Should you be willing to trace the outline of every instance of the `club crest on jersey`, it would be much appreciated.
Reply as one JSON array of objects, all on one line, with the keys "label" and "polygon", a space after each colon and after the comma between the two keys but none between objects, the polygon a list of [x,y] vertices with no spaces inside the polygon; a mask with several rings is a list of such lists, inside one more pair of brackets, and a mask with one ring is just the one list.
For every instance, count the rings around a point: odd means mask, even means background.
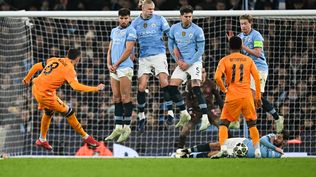
[{"label": "club crest on jersey", "polygon": [[143,26],[145,28],[147,28],[148,24],[146,23],[144,23]]},{"label": "club crest on jersey", "polygon": [[183,38],[186,34],[186,32],[184,30],[182,33]]},{"label": "club crest on jersey", "polygon": [[154,22],[151,26],[151,27],[155,28],[157,26]]},{"label": "club crest on jersey", "polygon": [[193,37],[193,33],[192,32],[189,34],[189,38],[192,38]]}]

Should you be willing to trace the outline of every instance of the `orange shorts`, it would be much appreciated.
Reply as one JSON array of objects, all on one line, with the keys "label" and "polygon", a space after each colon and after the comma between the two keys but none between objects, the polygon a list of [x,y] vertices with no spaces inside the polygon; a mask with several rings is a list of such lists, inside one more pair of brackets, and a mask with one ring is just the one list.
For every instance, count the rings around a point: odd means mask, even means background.
[{"label": "orange shorts", "polygon": [[39,105],[38,104],[38,109],[40,110],[47,109],[62,113],[67,112],[68,110],[68,106],[55,94],[57,93],[49,92],[44,92],[40,91],[36,88],[35,84],[33,84],[32,89],[32,93]]},{"label": "orange shorts", "polygon": [[238,121],[241,113],[245,117],[246,121],[251,120],[257,120],[256,111],[254,104],[254,101],[252,97],[248,97],[250,98],[242,98],[229,101],[224,104],[220,119],[222,120],[226,119],[230,121],[231,122]]}]

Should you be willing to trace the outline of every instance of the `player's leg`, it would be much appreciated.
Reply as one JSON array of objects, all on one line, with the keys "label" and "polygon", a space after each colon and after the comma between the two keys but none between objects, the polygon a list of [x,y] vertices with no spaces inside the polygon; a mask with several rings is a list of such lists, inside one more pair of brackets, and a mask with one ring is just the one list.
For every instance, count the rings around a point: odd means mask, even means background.
[{"label": "player's leg", "polygon": [[191,119],[188,123],[184,125],[180,133],[179,140],[179,142],[177,144],[177,148],[184,148],[186,140],[187,137],[190,132],[190,130],[192,130],[198,122],[199,118],[197,121],[197,116],[194,116],[194,114],[191,114]]},{"label": "player's leg", "polygon": [[123,104],[124,112],[123,127],[123,131],[117,142],[121,143],[122,142],[126,141],[131,133],[131,129],[130,126],[133,108],[133,105],[131,101],[131,96],[132,78],[132,74],[133,70],[132,69],[126,73],[132,73],[130,74],[122,74],[126,76],[120,77],[120,89],[121,97]]},{"label": "player's leg", "polygon": [[145,130],[145,126],[147,122],[147,119],[145,115],[146,99],[146,94],[145,89],[146,91],[148,81],[149,79],[149,75],[145,74],[146,75],[141,76],[138,80],[139,83],[137,96],[138,108],[138,116],[137,129],[139,133],[143,133]]},{"label": "player's leg", "polygon": [[155,74],[157,74],[160,82],[160,87],[163,93],[164,100],[168,110],[168,119],[167,117],[168,122],[167,123],[172,125],[174,117],[173,106],[169,91],[169,77],[168,64],[167,59],[165,54],[159,54],[161,55],[154,56],[155,62],[154,64],[153,62],[153,66],[155,70]]},{"label": "player's leg", "polygon": [[149,78],[149,74],[153,73],[152,72],[151,70],[152,68],[151,64],[150,59],[149,57],[139,58],[138,77],[138,86],[137,101],[138,117],[137,126],[137,130],[139,133],[143,133],[145,130],[145,126],[147,122],[146,115],[145,117],[146,99],[146,95],[147,95],[145,91],[147,89],[147,85]]},{"label": "player's leg", "polygon": [[51,122],[52,117],[54,113],[54,111],[47,109],[45,109],[41,121],[41,125],[40,136],[38,140],[36,141],[36,145],[39,146],[40,146],[50,151],[53,149],[51,145],[48,142],[46,138],[47,133]]},{"label": "player's leg", "polygon": [[196,62],[185,71],[191,76],[192,93],[197,97],[199,108],[202,114],[201,123],[199,130],[200,131],[206,130],[210,124],[210,123],[208,119],[208,114],[207,105],[203,94],[201,90],[202,74],[202,70],[203,70],[201,62]]},{"label": "player's leg", "polygon": [[246,121],[250,134],[251,140],[252,138],[253,145],[255,149],[255,157],[261,157],[260,149],[260,145],[259,143],[260,139],[259,132],[256,126],[256,122],[257,118],[256,111],[253,100],[250,98],[246,99],[244,99],[242,113],[246,119]]},{"label": "player's leg", "polygon": [[117,138],[122,134],[123,130],[123,110],[124,112],[123,104],[121,98],[120,85],[120,81],[118,76],[116,75],[118,74],[111,73],[111,78],[110,80],[112,92],[113,94],[112,99],[114,103],[115,107],[114,106],[114,111],[115,127],[111,134],[105,138],[105,141],[112,140]]},{"label": "player's leg", "polygon": [[[283,130],[284,126],[284,117],[279,115],[278,113],[273,106],[266,98],[262,97],[261,96],[262,103],[262,107],[264,111],[272,115],[275,121],[276,125],[276,130],[277,132],[281,132]],[[260,90],[262,94],[262,96],[265,90],[265,86],[268,74],[265,72],[259,71],[260,79]],[[256,93],[254,80],[252,76],[251,78],[251,87],[253,96],[255,99],[255,93]]]},{"label": "player's leg", "polygon": [[39,110],[43,110],[44,108],[44,113],[42,117],[41,122],[40,136],[38,140],[37,140],[35,144],[38,146],[45,148],[45,149],[50,151],[53,150],[52,146],[50,145],[49,144],[46,138],[47,134],[51,121],[54,111],[47,108],[45,108],[45,101],[51,100],[50,99],[46,99],[42,94],[42,93],[38,91],[35,85],[33,85],[32,89],[32,93],[38,103],[38,108]]},{"label": "player's leg", "polygon": [[177,66],[173,73],[171,77],[169,90],[170,94],[172,100],[180,110],[180,119],[178,123],[177,122],[176,127],[179,127],[184,125],[189,122],[189,121],[191,118],[190,114],[187,112],[185,104],[183,97],[180,92],[179,93],[178,87],[184,80],[185,82],[187,78],[187,74],[183,71],[181,70],[179,66]]}]

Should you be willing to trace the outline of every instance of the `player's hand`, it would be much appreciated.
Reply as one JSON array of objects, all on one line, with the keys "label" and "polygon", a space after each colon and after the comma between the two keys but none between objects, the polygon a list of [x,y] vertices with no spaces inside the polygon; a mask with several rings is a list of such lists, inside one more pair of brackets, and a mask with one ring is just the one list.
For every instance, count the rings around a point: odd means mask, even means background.
[{"label": "player's hand", "polygon": [[228,31],[226,34],[226,35],[228,39],[229,42],[230,38],[234,36],[234,35],[233,31]]},{"label": "player's hand", "polygon": [[114,71],[115,73],[115,70],[113,66],[108,64],[107,66],[109,71],[113,73]]},{"label": "player's hand", "polygon": [[180,68],[184,71],[186,71],[190,66],[190,65],[183,61],[182,66]]},{"label": "player's hand", "polygon": [[99,83],[98,87],[97,85],[98,91],[104,90],[105,86],[105,85],[101,83],[100,85]]},{"label": "player's hand", "polygon": [[28,86],[30,84],[30,80],[23,79],[22,82],[25,86]]},{"label": "player's hand", "polygon": [[129,55],[131,56],[130,57],[132,61],[136,61],[137,59],[134,53],[133,53]]},{"label": "player's hand", "polygon": [[173,51],[174,54],[177,60],[181,59],[181,55],[179,49],[175,47]]},{"label": "player's hand", "polygon": [[283,149],[282,149],[278,147],[276,147],[275,150],[276,151],[282,154],[283,156],[284,154]]},{"label": "player's hand", "polygon": [[257,108],[261,108],[262,107],[262,103],[261,99],[257,99],[253,100],[255,101],[255,107]]}]

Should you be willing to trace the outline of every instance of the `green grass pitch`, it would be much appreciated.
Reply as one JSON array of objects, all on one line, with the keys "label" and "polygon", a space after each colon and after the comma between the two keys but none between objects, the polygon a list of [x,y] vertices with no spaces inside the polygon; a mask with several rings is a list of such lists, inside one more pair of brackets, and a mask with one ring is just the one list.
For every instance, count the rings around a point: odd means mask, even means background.
[{"label": "green grass pitch", "polygon": [[10,159],[0,160],[0,177],[104,177],[187,177],[249,177],[310,177],[315,175],[316,158],[294,158],[272,159],[184,159],[162,158],[75,158],[8,158]]}]

